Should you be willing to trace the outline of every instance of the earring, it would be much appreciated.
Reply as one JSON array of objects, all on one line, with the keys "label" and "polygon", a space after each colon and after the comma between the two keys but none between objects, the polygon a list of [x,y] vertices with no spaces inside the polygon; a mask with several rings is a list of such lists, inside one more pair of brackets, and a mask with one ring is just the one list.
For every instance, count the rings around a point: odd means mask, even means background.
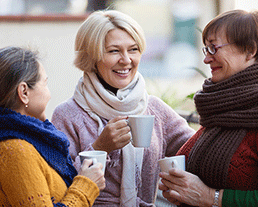
[{"label": "earring", "polygon": [[28,108],[28,105],[26,103],[25,107]]}]

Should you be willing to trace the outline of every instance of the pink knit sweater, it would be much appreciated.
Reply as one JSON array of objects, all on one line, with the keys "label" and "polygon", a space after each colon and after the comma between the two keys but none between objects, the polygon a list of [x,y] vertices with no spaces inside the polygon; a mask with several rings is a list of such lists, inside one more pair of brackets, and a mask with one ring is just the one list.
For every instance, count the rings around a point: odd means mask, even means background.
[{"label": "pink knit sweater", "polygon": [[[157,188],[159,168],[157,160],[166,156],[174,156],[179,149],[195,132],[192,128],[190,128],[185,120],[181,117],[170,107],[158,98],[153,96],[149,96],[148,105],[145,114],[155,115],[155,120],[151,145],[149,148],[145,148],[144,153],[142,169],[142,185],[138,192],[137,205],[146,206],[152,206],[155,201],[155,197]],[[52,122],[56,127],[67,135],[70,141],[70,152],[71,156],[74,161],[74,165],[78,169],[80,165],[78,154],[79,152],[87,150],[94,150],[92,145],[97,138],[97,133],[98,125],[72,98],[58,106],[53,113]],[[105,174],[106,182],[106,188],[101,192],[99,197],[95,201],[94,206],[102,206],[109,207],[119,206],[120,200],[120,189],[122,170],[122,155],[121,150],[115,150],[109,153]],[[109,121],[102,119],[103,123],[105,124]]]}]

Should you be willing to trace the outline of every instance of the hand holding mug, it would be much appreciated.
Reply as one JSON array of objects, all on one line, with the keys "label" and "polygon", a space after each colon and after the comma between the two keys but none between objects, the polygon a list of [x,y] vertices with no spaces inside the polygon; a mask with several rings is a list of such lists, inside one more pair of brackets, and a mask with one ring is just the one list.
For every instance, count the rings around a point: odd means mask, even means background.
[{"label": "hand holding mug", "polygon": [[178,203],[184,203],[193,206],[212,206],[214,199],[215,189],[210,188],[203,183],[199,177],[195,175],[178,168],[171,168],[168,173],[162,171],[159,175],[162,183],[159,184],[159,189],[163,191],[163,196],[169,201],[173,203],[178,205]]},{"label": "hand holding mug", "polygon": [[130,143],[131,136],[129,132],[130,132],[130,128],[127,123],[126,120],[127,116],[119,116],[110,120],[104,128],[102,132],[95,142],[92,145],[95,150],[101,150],[105,151],[109,153],[114,150],[120,149],[127,145],[129,143]]},{"label": "hand holding mug", "polygon": [[101,170],[103,166],[101,165],[103,164],[99,163],[93,164],[93,161],[90,159],[85,159],[82,164],[81,169],[78,174],[86,177],[93,181],[95,183],[96,183],[99,189],[102,190],[105,188],[105,183],[104,172]]}]

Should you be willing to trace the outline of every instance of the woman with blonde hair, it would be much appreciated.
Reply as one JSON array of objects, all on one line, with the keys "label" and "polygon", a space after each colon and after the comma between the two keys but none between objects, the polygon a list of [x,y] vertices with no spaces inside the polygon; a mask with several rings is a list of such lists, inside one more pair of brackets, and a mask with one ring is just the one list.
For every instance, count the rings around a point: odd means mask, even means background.
[{"label": "woman with blonde hair", "polygon": [[[107,152],[108,156],[105,174],[106,182],[106,187],[95,201],[94,206],[154,206],[158,180],[159,169],[157,160],[166,156],[173,156],[195,131],[189,127],[186,121],[171,108],[158,98],[150,95],[146,91],[144,78],[138,71],[138,67],[145,48],[145,39],[143,30],[138,23],[129,16],[118,11],[110,10],[108,11],[97,11],[92,13],[79,28],[75,42],[75,50],[76,54],[75,65],[84,72],[83,76],[79,81],[72,98],[61,104],[55,109],[52,119],[57,128],[67,134],[71,143],[70,150],[75,167],[79,169],[80,165],[78,153],[82,151],[93,150],[103,150]],[[126,121],[128,115],[155,115],[155,120],[150,147],[146,148],[134,148],[130,142],[131,136],[129,127]]]}]

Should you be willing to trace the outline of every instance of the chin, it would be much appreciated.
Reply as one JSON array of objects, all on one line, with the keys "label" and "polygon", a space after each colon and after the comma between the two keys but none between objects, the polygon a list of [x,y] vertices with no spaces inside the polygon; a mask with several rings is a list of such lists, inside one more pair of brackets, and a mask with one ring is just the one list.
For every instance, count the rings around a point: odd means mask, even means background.
[{"label": "chin", "polygon": [[114,88],[122,89],[129,85],[130,82],[125,82],[127,83],[123,82],[125,83],[118,84],[117,87]]}]

